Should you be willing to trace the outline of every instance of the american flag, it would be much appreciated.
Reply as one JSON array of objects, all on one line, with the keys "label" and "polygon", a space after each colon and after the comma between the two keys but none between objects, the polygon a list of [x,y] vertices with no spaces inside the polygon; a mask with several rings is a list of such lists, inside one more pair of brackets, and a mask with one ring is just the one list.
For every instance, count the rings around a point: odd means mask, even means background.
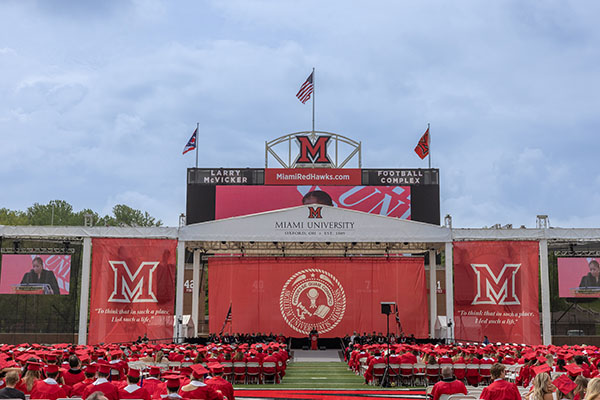
[{"label": "american flag", "polygon": [[400,333],[402,333],[403,332],[398,310],[398,306],[396,304],[395,307],[395,318],[399,332]]},{"label": "american flag", "polygon": [[310,98],[313,91],[313,73],[311,73],[304,83],[302,85],[296,96],[304,105]]},{"label": "american flag", "polygon": [[182,154],[185,154],[190,151],[196,149],[197,137],[197,131],[198,129],[196,128],[193,133],[191,137],[185,146]]},{"label": "american flag", "polygon": [[230,303],[230,306],[228,311],[222,328],[219,334],[222,334],[224,331],[227,324],[232,322],[232,303]]}]

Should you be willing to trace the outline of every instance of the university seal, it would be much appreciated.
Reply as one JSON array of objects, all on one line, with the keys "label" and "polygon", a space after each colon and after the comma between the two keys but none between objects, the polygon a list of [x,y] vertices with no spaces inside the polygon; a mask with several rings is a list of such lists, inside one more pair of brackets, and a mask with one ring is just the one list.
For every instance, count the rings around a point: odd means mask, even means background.
[{"label": "university seal", "polygon": [[300,333],[307,335],[314,327],[320,333],[328,332],[338,325],[344,315],[346,307],[346,296],[342,286],[335,276],[328,272],[320,269],[306,269],[296,273],[289,278],[283,286],[280,297],[280,308],[283,318],[290,327]]}]

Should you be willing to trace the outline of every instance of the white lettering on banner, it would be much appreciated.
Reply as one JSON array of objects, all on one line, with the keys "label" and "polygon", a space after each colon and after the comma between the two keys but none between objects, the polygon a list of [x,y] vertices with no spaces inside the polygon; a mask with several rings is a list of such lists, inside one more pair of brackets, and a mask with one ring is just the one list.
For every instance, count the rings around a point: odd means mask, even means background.
[{"label": "white lettering on banner", "polygon": [[471,305],[483,304],[506,305],[517,305],[521,304],[517,296],[516,289],[516,274],[522,264],[505,264],[497,277],[487,264],[470,264],[475,272],[477,279],[477,293]]},{"label": "white lettering on banner", "polygon": [[[381,205],[381,211],[377,214],[388,216],[396,210],[397,208],[405,203],[401,200],[397,200],[397,204],[392,208],[390,209],[392,202],[392,196],[387,193],[382,193],[379,189],[366,186],[357,186],[350,189],[339,197],[340,204],[345,207],[352,207],[360,203],[365,201],[371,197],[379,194],[383,195],[380,201],[367,212],[372,214]],[[350,196],[357,194],[364,194],[365,195],[353,203],[347,201]]]},{"label": "white lettering on banner", "polygon": [[125,261],[108,261],[114,272],[114,289],[107,302],[127,303],[158,302],[156,297],[152,290],[153,274],[160,262],[142,262],[133,274]]},{"label": "white lettering on banner", "polygon": [[335,174],[337,175],[327,174],[305,173],[296,172],[294,173],[276,173],[276,180],[291,180],[298,181],[300,180],[311,181],[315,180],[330,181],[342,180],[343,181],[351,179],[350,175],[346,174]]},{"label": "white lettering on banner", "polygon": [[241,176],[219,176],[215,177],[204,177],[203,179],[203,183],[206,184],[220,184],[224,183],[239,184],[248,183],[248,181],[247,177]]},{"label": "white lettering on banner", "polygon": [[423,177],[423,171],[419,170],[380,170],[376,172],[379,183],[384,184],[404,185],[403,184],[417,185],[422,183],[421,180]]},{"label": "white lettering on banner", "polygon": [[241,171],[239,170],[210,170],[211,177],[212,176],[239,176],[241,175]]}]

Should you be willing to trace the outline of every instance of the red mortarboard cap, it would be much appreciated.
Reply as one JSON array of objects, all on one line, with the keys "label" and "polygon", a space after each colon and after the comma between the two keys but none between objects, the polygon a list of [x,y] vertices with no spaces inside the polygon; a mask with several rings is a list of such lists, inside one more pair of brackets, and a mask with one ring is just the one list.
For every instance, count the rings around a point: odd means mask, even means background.
[{"label": "red mortarboard cap", "polygon": [[41,363],[35,362],[29,362],[27,366],[27,369],[31,371],[40,371],[42,366]]},{"label": "red mortarboard cap", "polygon": [[551,367],[547,364],[542,364],[544,365],[537,366],[533,368],[534,371],[536,375],[539,374],[546,372],[550,372],[551,371]]},{"label": "red mortarboard cap", "polygon": [[208,364],[208,368],[211,369],[209,370],[215,373],[222,373],[223,371],[224,366],[221,364],[217,362],[218,363],[214,363]]},{"label": "red mortarboard cap", "polygon": [[566,376],[568,375],[561,375],[553,381],[554,384],[562,393],[567,394],[573,390],[578,386]]},{"label": "red mortarboard cap", "polygon": [[188,366],[183,366],[185,367],[181,367],[179,371],[181,375],[189,376],[192,373],[192,369]]},{"label": "red mortarboard cap", "polygon": [[166,386],[170,388],[177,388],[180,386],[181,386],[180,376],[178,375],[167,375],[163,377],[166,379]]},{"label": "red mortarboard cap", "polygon": [[97,364],[91,364],[87,366],[86,365],[84,372],[90,374],[95,374],[97,371]]},{"label": "red mortarboard cap", "polygon": [[192,370],[192,375],[197,379],[201,379],[203,376],[204,375],[208,373],[208,369],[207,371],[201,364],[194,364],[190,366]]},{"label": "red mortarboard cap", "polygon": [[107,364],[98,364],[98,372],[104,374],[110,374],[111,366]]},{"label": "red mortarboard cap", "polygon": [[46,355],[46,360],[49,361],[55,361],[57,360],[57,356],[54,354],[50,353]]},{"label": "red mortarboard cap", "polygon": [[129,376],[133,378],[139,378],[140,376],[140,370],[136,369],[130,368],[127,374]]},{"label": "red mortarboard cap", "polygon": [[542,363],[546,363],[547,361],[547,359],[546,358],[542,356],[538,356],[536,359],[538,362],[542,364]]},{"label": "red mortarboard cap", "polygon": [[44,369],[46,374],[48,374],[55,373],[59,371],[59,369],[58,365],[52,364],[48,364]]},{"label": "red mortarboard cap", "polygon": [[565,368],[569,373],[570,375],[575,376],[580,375],[583,371],[583,369],[579,366],[576,364],[569,364],[565,366]]},{"label": "red mortarboard cap", "polygon": [[149,369],[149,374],[152,375],[160,375],[160,368],[157,366],[151,366]]}]

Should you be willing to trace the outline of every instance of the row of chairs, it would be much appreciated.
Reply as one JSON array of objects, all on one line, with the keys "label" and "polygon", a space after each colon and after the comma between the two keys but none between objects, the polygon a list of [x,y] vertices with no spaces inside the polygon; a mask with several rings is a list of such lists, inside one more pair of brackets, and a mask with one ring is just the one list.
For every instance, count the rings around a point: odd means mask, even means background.
[{"label": "row of chairs", "polygon": [[[441,372],[443,368],[447,367],[451,368],[453,375],[458,379],[468,383],[477,382],[475,383],[489,384],[491,381],[491,373],[490,375],[491,364],[434,364],[417,363],[413,364],[390,364],[390,368],[388,372],[390,380],[402,386],[424,386],[435,383],[441,379]],[[379,363],[374,365],[373,372],[373,383],[377,384],[385,373],[386,363]],[[365,360],[360,367],[360,374],[363,375],[368,367]],[[518,375],[518,369],[515,370]]]},{"label": "row of chairs", "polygon": [[265,362],[261,365],[257,362],[224,362],[220,363],[224,366],[223,378],[234,384],[242,384],[279,383],[281,378],[278,369],[281,370],[282,365],[278,365],[274,362]]}]

